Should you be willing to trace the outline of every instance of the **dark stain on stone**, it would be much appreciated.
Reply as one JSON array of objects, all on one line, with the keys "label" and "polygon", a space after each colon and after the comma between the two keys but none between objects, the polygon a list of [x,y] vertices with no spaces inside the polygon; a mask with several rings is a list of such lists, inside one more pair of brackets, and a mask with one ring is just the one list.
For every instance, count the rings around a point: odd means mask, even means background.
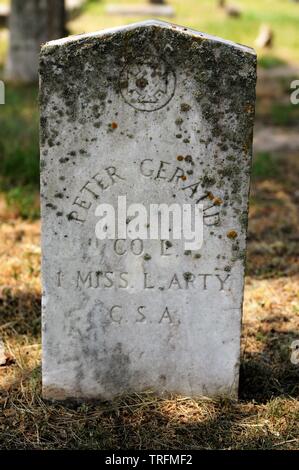
[{"label": "dark stain on stone", "polygon": [[55,205],[51,203],[47,203],[46,206],[47,207],[52,209],[55,210],[57,209],[57,205],[56,207]]},{"label": "dark stain on stone", "polygon": [[191,106],[190,105],[186,103],[182,103],[180,107],[181,111],[184,112],[188,112],[191,108]]},{"label": "dark stain on stone", "polygon": [[182,125],[184,121],[183,120],[182,118],[178,118],[175,120],[175,124],[178,126]]}]

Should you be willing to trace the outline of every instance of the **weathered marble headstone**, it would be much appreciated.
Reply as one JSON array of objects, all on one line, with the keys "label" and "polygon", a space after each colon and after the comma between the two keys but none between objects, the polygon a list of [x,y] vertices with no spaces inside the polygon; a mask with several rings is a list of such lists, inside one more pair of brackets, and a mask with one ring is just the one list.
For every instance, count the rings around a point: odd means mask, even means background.
[{"label": "weathered marble headstone", "polygon": [[[236,396],[238,388],[240,341],[250,166],[255,97],[256,57],[252,49],[185,28],[157,21],[148,21],[129,26],[51,42],[43,47],[41,57],[41,172],[43,275],[43,393],[46,398],[111,398],[119,393],[149,389],[159,393],[174,392],[191,395]],[[204,243],[199,251],[184,250],[184,240],[99,240],[95,238],[96,208],[100,203],[111,203],[116,209],[119,196],[126,195],[128,203],[204,204]]]},{"label": "weathered marble headstone", "polygon": [[64,0],[12,0],[11,10],[9,19],[10,39],[9,52],[5,71],[7,79],[22,82],[32,82],[37,80],[38,76],[38,60],[41,44],[53,39],[65,36],[65,17]]}]

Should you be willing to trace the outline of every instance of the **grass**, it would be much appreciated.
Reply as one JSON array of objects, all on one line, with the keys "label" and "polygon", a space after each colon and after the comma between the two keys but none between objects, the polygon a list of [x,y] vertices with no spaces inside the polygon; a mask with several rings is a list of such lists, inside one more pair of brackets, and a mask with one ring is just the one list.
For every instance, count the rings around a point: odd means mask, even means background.
[{"label": "grass", "polygon": [[282,103],[276,102],[272,104],[271,115],[273,125],[286,126],[298,126],[299,122],[299,105],[297,106],[290,103]]},{"label": "grass", "polygon": [[6,104],[1,106],[0,121],[0,192],[5,193],[10,207],[18,214],[22,217],[35,218],[39,216],[39,203],[38,199],[39,179],[39,150],[37,96],[37,91],[36,86],[20,86],[9,84],[6,87]]},{"label": "grass", "polygon": [[[6,366],[0,367],[0,449],[299,449],[299,366],[290,362],[292,340],[299,339],[299,268],[298,227],[299,152],[282,154],[259,153],[254,157],[249,220],[247,265],[242,342],[240,397],[238,402],[176,396],[161,399],[149,392],[120,397],[109,403],[55,404],[44,401],[41,396],[40,277],[40,223],[38,219],[38,190],[39,186],[37,88],[8,84],[7,88],[6,105],[0,108],[0,332],[9,358]],[[244,8],[242,20],[225,19],[212,0],[190,0],[183,2],[169,0],[178,12],[174,21],[252,45],[262,22],[270,22],[276,33],[276,44],[270,55],[261,56],[260,65],[270,70],[277,65],[298,58],[298,36],[299,4],[275,0],[234,1]],[[297,126],[298,108],[287,105],[288,87],[284,85],[277,94],[269,95],[269,89],[262,86],[258,99],[257,121],[262,125]],[[108,17],[104,13],[104,1],[89,0],[86,4],[83,15],[70,23],[72,32],[90,31],[135,20],[131,18]],[[6,40],[0,33],[0,63],[3,63]]]},{"label": "grass", "polygon": [[3,185],[5,181],[9,185],[17,183],[24,185],[29,184],[34,184],[38,186],[39,172],[39,159],[37,95],[37,91],[36,86],[23,86],[7,85],[5,90],[6,96],[6,104],[1,107],[0,122],[0,154],[2,157],[0,161],[0,172]]},{"label": "grass", "polygon": [[259,59],[259,66],[263,68],[264,69],[270,70],[276,67],[282,66],[286,64],[285,61],[280,58],[273,56],[275,55],[266,54],[264,55],[262,55]]},{"label": "grass", "polygon": [[252,167],[252,176],[260,179],[263,178],[272,178],[278,175],[278,167],[277,163],[271,154],[267,153],[259,153],[255,155]]}]

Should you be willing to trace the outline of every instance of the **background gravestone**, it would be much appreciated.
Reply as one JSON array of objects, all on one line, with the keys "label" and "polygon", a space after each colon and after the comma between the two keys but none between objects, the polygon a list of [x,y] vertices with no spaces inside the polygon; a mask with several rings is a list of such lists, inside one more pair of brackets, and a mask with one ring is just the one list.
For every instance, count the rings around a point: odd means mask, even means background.
[{"label": "background gravestone", "polygon": [[37,80],[38,76],[38,60],[41,44],[53,39],[65,36],[65,13],[64,0],[12,0],[11,5],[11,11],[9,19],[10,35],[10,41],[8,58],[6,66],[6,75],[7,79],[20,82],[33,82]]},{"label": "background gravestone", "polygon": [[[251,49],[185,28],[156,21],[148,21],[122,28],[51,42],[43,47],[41,58],[41,172],[43,275],[43,391],[46,398],[110,398],[122,392],[149,389],[159,392],[176,392],[189,395],[236,396],[238,387],[241,323],[251,150],[255,95],[256,57]],[[204,205],[204,244],[199,252],[184,250],[184,241],[134,240],[112,240],[100,241],[95,239],[95,209],[100,202],[116,205],[119,195],[127,195],[127,205],[134,203],[200,203]]]}]

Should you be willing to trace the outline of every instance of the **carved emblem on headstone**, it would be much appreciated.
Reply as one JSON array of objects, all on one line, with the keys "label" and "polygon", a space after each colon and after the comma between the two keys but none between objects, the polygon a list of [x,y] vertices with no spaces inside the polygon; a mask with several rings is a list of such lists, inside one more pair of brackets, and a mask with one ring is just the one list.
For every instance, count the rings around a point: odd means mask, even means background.
[{"label": "carved emblem on headstone", "polygon": [[143,111],[155,111],[164,107],[170,101],[174,94],[175,90],[176,80],[175,73],[167,63],[157,58],[157,61],[145,61],[130,65],[125,66],[120,77],[120,85],[121,93],[124,99],[128,104],[136,109]]}]

